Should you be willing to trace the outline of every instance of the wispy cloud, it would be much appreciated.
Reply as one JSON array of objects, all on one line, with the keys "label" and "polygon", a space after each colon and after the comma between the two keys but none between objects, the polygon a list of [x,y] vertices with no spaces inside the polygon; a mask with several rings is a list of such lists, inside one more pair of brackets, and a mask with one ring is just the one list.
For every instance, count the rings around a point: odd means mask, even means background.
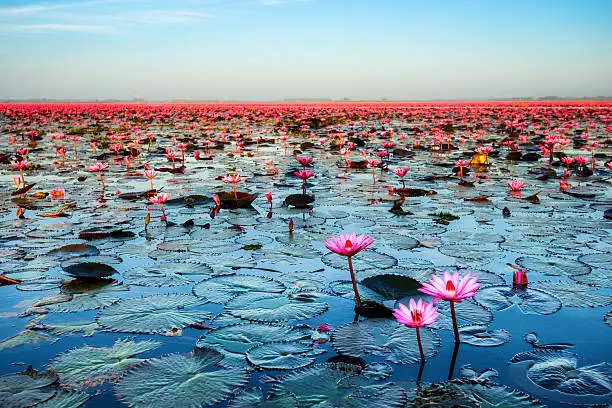
[{"label": "wispy cloud", "polygon": [[113,33],[112,27],[93,25],[56,24],[18,24],[16,25],[7,25],[2,28],[2,32],[25,33],[38,33],[61,32],[81,32],[104,33]]},{"label": "wispy cloud", "polygon": [[111,19],[145,24],[179,24],[192,23],[201,20],[213,18],[213,16],[211,15],[193,11],[146,10],[111,16],[110,17]]},{"label": "wispy cloud", "polygon": [[48,12],[53,11],[83,7],[100,4],[121,2],[123,0],[85,0],[87,1],[73,2],[43,3],[33,4],[11,7],[0,7],[0,16],[26,16]]}]

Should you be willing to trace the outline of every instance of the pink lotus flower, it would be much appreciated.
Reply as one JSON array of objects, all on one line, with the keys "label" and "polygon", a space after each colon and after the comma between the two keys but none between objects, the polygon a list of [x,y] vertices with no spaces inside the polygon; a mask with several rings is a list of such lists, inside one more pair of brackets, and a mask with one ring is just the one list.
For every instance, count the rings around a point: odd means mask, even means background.
[{"label": "pink lotus flower", "polygon": [[236,184],[240,182],[242,182],[246,180],[246,177],[239,176],[241,175],[239,174],[229,174],[221,179],[223,180],[221,181],[228,183]]},{"label": "pink lotus flower", "polygon": [[19,161],[10,163],[10,166],[16,169],[21,170],[22,170],[27,167],[30,163],[28,160],[23,160]]},{"label": "pink lotus flower", "polygon": [[356,236],[354,232],[349,234],[348,232],[343,235],[337,236],[339,237],[332,236],[331,239],[326,239],[324,243],[328,249],[337,254],[348,257],[349,269],[358,309],[362,306],[354,273],[352,262],[352,256],[353,256],[369,246],[373,243],[373,239],[371,236],[363,235]]},{"label": "pink lotus flower", "polygon": [[433,274],[428,282],[420,284],[424,286],[418,290],[422,292],[433,296],[435,301],[440,299],[449,301],[460,302],[465,299],[473,297],[480,284],[477,283],[478,276],[472,276],[472,272],[468,272],[462,279],[457,271],[452,276],[448,271],[444,271],[443,278],[441,278]]},{"label": "pink lotus flower", "polygon": [[299,170],[294,172],[294,174],[299,178],[303,180],[306,180],[313,176],[315,174],[313,171],[309,170]]},{"label": "pink lotus flower", "polygon": [[317,327],[318,331],[323,332],[328,332],[333,331],[333,328],[331,326],[324,324],[319,323]]},{"label": "pink lotus flower", "polygon": [[157,194],[153,196],[148,198],[148,201],[153,204],[164,204],[169,198],[169,193],[164,193],[162,194]]},{"label": "pink lotus flower", "polygon": [[340,255],[350,257],[365,249],[373,243],[373,239],[371,236],[363,235],[356,236],[355,232],[349,234],[348,232],[343,235],[337,236],[332,236],[331,239],[326,239],[324,243],[328,249]]},{"label": "pink lotus flower", "polygon": [[393,171],[396,175],[400,177],[402,182],[403,188],[405,188],[405,175],[409,172],[410,168],[404,167],[406,168],[397,168],[393,169]]},{"label": "pink lotus flower", "polygon": [[246,180],[246,177],[239,176],[241,175],[237,173],[232,173],[222,178],[222,181],[227,183],[231,183],[233,185],[233,189],[235,200],[238,201],[237,190],[237,183],[242,182]]},{"label": "pink lotus flower", "polygon": [[301,170],[295,171],[294,173],[298,178],[302,179],[302,194],[306,195],[306,181],[315,174],[313,171],[307,169],[303,169]]},{"label": "pink lotus flower", "polygon": [[571,167],[569,166],[576,160],[573,158],[568,156],[564,156],[561,160],[565,165],[566,163],[567,168]]},{"label": "pink lotus flower", "polygon": [[104,180],[102,172],[108,168],[108,163],[100,162],[95,163],[95,164],[88,167],[88,171],[91,172],[98,172],[100,183],[101,181],[102,188],[104,191],[105,185]]},{"label": "pink lotus flower", "polygon": [[152,181],[159,173],[158,172],[151,169],[146,169],[143,174],[148,180],[149,178],[150,185],[150,189],[153,190],[154,189]]},{"label": "pink lotus flower", "polygon": [[267,200],[267,204],[272,204],[272,194],[271,192],[267,192],[265,196]]},{"label": "pink lotus flower", "polygon": [[439,315],[437,312],[438,308],[433,305],[433,303],[428,303],[420,299],[416,303],[412,297],[409,302],[409,307],[407,307],[403,304],[399,302],[399,309],[394,309],[393,313],[398,322],[412,328],[417,328],[426,326],[434,323],[437,319]]},{"label": "pink lotus flower", "polygon": [[311,157],[304,156],[300,157],[296,157],[296,159],[304,168],[310,164],[313,160],[313,158]]},{"label": "pink lotus flower", "polygon": [[481,286],[477,282],[478,276],[471,277],[473,273],[469,272],[461,279],[457,271],[453,276],[448,271],[443,272],[443,279],[433,274],[428,282],[420,284],[423,286],[418,290],[434,297],[434,303],[440,299],[442,299],[450,302],[450,308],[453,325],[455,340],[458,344],[460,340],[455,311],[454,302],[460,302],[465,299],[473,297],[476,291]]},{"label": "pink lotus flower", "polygon": [[148,201],[153,204],[159,204],[162,211],[162,215],[161,220],[165,222],[167,227],[168,223],[168,222],[163,204],[169,199],[169,195],[168,193],[165,193],[161,194],[156,194],[155,196],[149,197]]},{"label": "pink lotus flower", "polygon": [[525,184],[523,180],[514,180],[510,181],[507,181],[508,186],[510,187],[511,191],[517,192],[521,190],[521,189]]},{"label": "pink lotus flower", "polygon": [[399,309],[394,309],[393,314],[396,318],[398,322],[412,328],[416,328],[416,333],[419,350],[422,362],[425,362],[425,358],[420,335],[420,328],[426,326],[435,322],[440,314],[437,313],[438,307],[433,306],[433,302],[429,303],[425,302],[420,298],[416,303],[413,298],[410,298],[409,307],[407,307],[403,304],[399,302]]},{"label": "pink lotus flower", "polygon": [[521,269],[514,271],[513,278],[513,283],[514,285],[523,287],[528,285],[528,279],[527,275],[525,271]]},{"label": "pink lotus flower", "polygon": [[101,172],[107,169],[109,165],[108,163],[98,162],[97,163],[88,167],[88,171],[91,172]]}]

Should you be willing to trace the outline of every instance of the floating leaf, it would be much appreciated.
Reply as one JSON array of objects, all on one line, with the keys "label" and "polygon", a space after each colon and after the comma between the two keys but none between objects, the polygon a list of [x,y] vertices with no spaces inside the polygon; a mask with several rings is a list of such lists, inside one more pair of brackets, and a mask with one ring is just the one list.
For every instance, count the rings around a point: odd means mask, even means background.
[{"label": "floating leaf", "polygon": [[296,342],[279,342],[277,343],[268,343],[257,345],[248,350],[246,354],[247,361],[254,366],[265,369],[284,370],[302,368],[315,362],[312,356],[313,351],[312,346],[304,343]]},{"label": "floating leaf", "polygon": [[97,320],[100,325],[111,330],[130,333],[162,333],[184,328],[193,323],[197,323],[206,320],[211,316],[211,312],[187,309],[204,304],[206,300],[189,295],[181,294],[164,294],[137,298],[124,299],[105,308],[99,314]]},{"label": "floating leaf", "polygon": [[479,382],[461,379],[438,384],[431,384],[424,388],[418,388],[415,392],[414,399],[409,406],[424,407],[437,407],[452,408],[456,407],[519,408],[544,408],[544,406],[530,396],[497,384],[487,382],[483,383]]},{"label": "floating leaf", "polygon": [[43,389],[50,386],[57,381],[57,376],[50,374],[39,374],[34,371],[33,373],[29,370],[23,373],[6,375],[0,377],[0,406],[7,408],[13,408],[30,407],[38,403],[48,400],[55,394],[55,390]]},{"label": "floating leaf", "polygon": [[21,332],[16,335],[1,341],[0,342],[0,351],[11,348],[17,347],[21,345],[28,344],[36,344],[42,341],[47,341],[54,342],[60,339],[50,337],[42,333],[36,331],[30,330],[26,330]]},{"label": "floating leaf", "polygon": [[271,279],[252,275],[232,275],[217,277],[202,281],[194,286],[193,290],[195,295],[205,299],[213,303],[224,303],[239,294],[254,292],[275,293],[282,293],[285,289],[284,285]]},{"label": "floating leaf", "polygon": [[86,294],[75,294],[71,300],[66,302],[57,303],[46,306],[47,310],[52,312],[69,313],[77,312],[96,309],[110,305],[116,302],[119,298],[114,298],[102,296],[98,296]]},{"label": "floating leaf", "polygon": [[[353,322],[338,328],[334,331],[332,338],[334,348],[341,354],[358,357],[368,354],[378,356],[384,356],[387,360],[397,364],[410,364],[420,361],[420,355],[416,338],[416,330],[397,323],[394,319],[368,319],[363,321]],[[436,348],[439,344],[439,339],[431,330],[421,329],[421,339],[425,356],[430,357],[436,354]]]},{"label": "floating leaf", "polygon": [[215,364],[222,360],[222,355],[214,350],[204,348],[195,350],[187,356],[179,355],[173,355],[149,360],[144,364],[136,368],[120,380],[115,389],[119,400],[131,406],[145,406],[155,408],[163,408],[171,406],[185,406],[196,407],[218,403],[226,399],[238,388],[244,385],[248,379],[247,371],[240,368],[232,368],[216,369]]},{"label": "floating leaf", "polygon": [[187,284],[191,284],[195,281],[190,276],[200,276],[207,278],[216,275],[208,265],[194,261],[165,261],[147,265],[143,265],[130,270],[123,274],[124,280],[126,284],[143,286],[164,287],[178,286]]},{"label": "floating leaf", "polygon": [[280,247],[265,249],[254,251],[252,255],[253,259],[263,261],[267,263],[284,263],[295,264],[300,259],[316,259],[320,257],[321,253],[314,249],[295,246],[289,247],[285,246]]},{"label": "floating leaf", "polygon": [[361,374],[370,380],[379,381],[389,378],[393,372],[393,368],[389,364],[380,362],[373,362],[375,363],[370,363],[362,370]]},{"label": "floating leaf", "polygon": [[266,321],[272,322],[292,320],[304,320],[321,314],[327,310],[327,304],[310,299],[288,295],[284,295],[272,293],[266,293],[250,292],[238,296],[227,302],[226,306],[229,312],[233,315],[247,320]]},{"label": "floating leaf", "polygon": [[60,391],[51,398],[47,400],[34,406],[37,408],[76,408],[80,407],[88,401],[90,397],[88,394],[79,392]]},{"label": "floating leaf", "polygon": [[550,282],[541,281],[537,282],[529,283],[530,288],[538,289],[552,293],[562,302],[563,306],[574,307],[595,307],[606,306],[612,304],[612,296],[608,296],[597,294],[587,293],[595,288],[583,284],[566,282]]},{"label": "floating leaf", "polygon": [[[461,323],[465,323],[477,325],[486,326],[493,321],[493,315],[490,310],[476,303],[470,299],[468,299],[461,302],[455,302],[455,308],[457,320]],[[441,314],[436,322],[431,325],[432,328],[446,329],[449,330],[452,328],[452,322],[449,302],[437,302],[438,312]],[[400,302],[403,303],[407,306],[409,301],[406,299]]]},{"label": "floating leaf", "polygon": [[107,277],[117,273],[116,269],[112,266],[95,262],[87,262],[75,263],[73,259],[67,263],[63,263],[62,268],[68,275],[79,278],[86,279],[98,279]]},{"label": "floating leaf", "polygon": [[139,354],[153,350],[161,346],[161,343],[153,341],[144,341],[136,342],[132,340],[117,340],[113,347],[99,347],[84,346],[80,348],[70,350],[60,355],[51,363],[50,368],[59,375],[61,383],[66,387],[89,386],[101,384],[107,381],[115,381],[133,367],[141,364],[144,360],[133,357]]},{"label": "floating leaf", "polygon": [[531,362],[527,371],[528,378],[539,386],[549,390],[557,390],[565,394],[607,396],[612,394],[612,363],[604,363],[578,368],[578,357],[573,353],[565,351],[543,349],[519,353],[511,359],[510,363]]},{"label": "floating leaf", "polygon": [[271,393],[274,397],[289,393],[297,396],[299,407],[360,408],[377,408],[382,406],[392,408],[403,407],[406,402],[406,397],[403,389],[390,383],[374,384],[364,377],[355,375],[349,372],[334,368],[333,364],[323,364],[297,371],[282,378],[278,383],[273,385]]},{"label": "floating leaf", "polygon": [[612,252],[608,252],[606,253],[599,253],[583,255],[578,258],[579,261],[596,268],[603,268],[612,269]]},{"label": "floating leaf", "polygon": [[274,395],[267,399],[264,398],[261,388],[257,387],[258,388],[248,388],[237,395],[230,401],[228,408],[298,408],[296,397],[293,394],[287,393],[279,395]]},{"label": "floating leaf", "polygon": [[478,325],[469,325],[467,326],[461,326],[459,329],[461,342],[475,346],[490,347],[499,346],[506,343],[510,340],[510,333],[503,329],[497,330],[488,330],[486,326]]},{"label": "floating leaf", "polygon": [[592,269],[587,265],[578,261],[562,258],[548,258],[542,259],[531,257],[520,257],[515,262],[525,270],[539,272],[546,275],[559,276],[571,276],[588,274]]},{"label": "floating leaf", "polygon": [[92,336],[95,332],[101,326],[96,322],[72,322],[68,324],[45,324],[36,328],[48,331],[55,335],[60,336],[80,332],[83,336],[88,337]]},{"label": "floating leaf", "polygon": [[561,308],[562,304],[557,298],[545,292],[540,291],[536,289],[526,288],[524,290],[501,286],[494,286],[481,289],[477,291],[474,299],[480,304],[491,310],[496,311],[504,310],[516,305],[524,314],[531,314],[548,315],[556,312]]},{"label": "floating leaf", "polygon": [[369,277],[362,280],[361,285],[365,286],[382,296],[386,300],[397,300],[411,295],[415,296],[420,294],[417,289],[421,287],[420,283],[416,280],[408,276],[388,274],[382,274]]},{"label": "floating leaf", "polygon": [[208,347],[216,350],[220,352],[224,355],[224,359],[220,364],[224,366],[246,366],[245,354],[251,348],[258,345],[269,342],[273,342],[286,341],[290,342],[297,341],[308,341],[311,337],[310,330],[303,327],[296,327],[258,323],[245,323],[221,327],[213,330],[198,340],[197,347]]}]

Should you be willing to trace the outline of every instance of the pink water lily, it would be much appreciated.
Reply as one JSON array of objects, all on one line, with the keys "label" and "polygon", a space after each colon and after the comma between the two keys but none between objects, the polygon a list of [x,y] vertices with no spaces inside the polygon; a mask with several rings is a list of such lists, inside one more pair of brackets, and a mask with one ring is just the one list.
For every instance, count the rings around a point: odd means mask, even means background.
[{"label": "pink water lily", "polygon": [[162,215],[161,220],[165,222],[167,226],[169,224],[168,223],[165,211],[163,204],[169,199],[169,195],[168,193],[165,193],[161,194],[157,194],[153,196],[148,198],[148,201],[153,204],[159,204],[162,211]]},{"label": "pink water lily", "polygon": [[461,302],[465,299],[472,298],[480,286],[477,282],[479,276],[474,276],[469,271],[462,279],[457,271],[452,275],[447,271],[443,272],[443,279],[433,274],[428,282],[421,283],[422,287],[417,290],[435,297],[433,303],[441,299],[450,302],[451,315],[453,322],[453,326],[456,344],[460,341],[455,312],[454,302]]},{"label": "pink water lily", "polygon": [[27,160],[23,160],[19,161],[10,163],[10,166],[14,168],[19,170],[22,183],[25,187],[24,169],[31,163]]},{"label": "pink water lily", "polygon": [[393,169],[393,172],[398,176],[401,178],[403,188],[405,188],[405,178],[406,174],[410,171],[410,168],[405,167],[403,168],[397,168]]},{"label": "pink water lily", "polygon": [[342,256],[346,256],[348,259],[349,269],[356,300],[358,306],[360,309],[362,305],[360,299],[352,263],[352,256],[360,252],[370,246],[373,242],[373,237],[366,235],[361,235],[357,236],[356,233],[348,233],[348,232],[343,235],[334,236],[324,241],[325,246],[333,252]]},{"label": "pink water lily", "polygon": [[399,302],[399,309],[394,309],[393,314],[398,322],[412,328],[416,329],[417,340],[421,359],[424,363],[425,358],[422,346],[419,328],[435,323],[440,315],[437,311],[439,309],[432,304],[434,303],[428,303],[420,299],[416,303],[413,298],[410,298],[409,307],[407,307],[403,304]]},{"label": "pink water lily", "polygon": [[238,201],[237,190],[237,183],[242,182],[246,180],[246,177],[243,177],[236,173],[232,173],[222,178],[222,181],[227,183],[231,183],[233,186],[233,190],[234,196],[236,201]]},{"label": "pink water lily", "polygon": [[513,180],[511,181],[507,181],[508,186],[510,187],[511,191],[516,192],[520,191],[525,184],[526,183],[522,180]]},{"label": "pink water lily", "polygon": [[306,192],[306,181],[315,174],[313,171],[307,169],[303,169],[294,172],[295,175],[302,180],[302,192],[305,196]]},{"label": "pink water lily", "polygon": [[313,160],[313,158],[311,157],[306,156],[302,156],[300,157],[296,157],[296,159],[303,167],[304,168],[310,164]]},{"label": "pink water lily", "polygon": [[97,172],[99,176],[99,180],[100,180],[102,186],[102,190],[104,190],[105,186],[104,180],[102,172],[106,170],[109,166],[109,164],[104,162],[98,162],[88,167],[88,171],[91,172]]},{"label": "pink water lily", "polygon": [[143,174],[148,180],[149,178],[150,185],[150,189],[153,190],[154,190],[153,184],[152,181],[159,173],[158,172],[151,169],[146,169]]}]

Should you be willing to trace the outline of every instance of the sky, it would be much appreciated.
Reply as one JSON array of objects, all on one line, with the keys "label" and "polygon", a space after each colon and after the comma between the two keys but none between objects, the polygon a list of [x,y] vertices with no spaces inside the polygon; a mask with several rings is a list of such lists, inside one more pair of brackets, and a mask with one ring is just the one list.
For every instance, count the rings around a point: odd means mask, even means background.
[{"label": "sky", "polygon": [[476,99],[555,96],[574,97],[612,95],[612,0],[215,0],[0,0],[0,99],[30,98],[131,99],[136,95],[147,100],[167,100],[171,99],[268,101],[308,97],[409,100],[440,99]]}]

